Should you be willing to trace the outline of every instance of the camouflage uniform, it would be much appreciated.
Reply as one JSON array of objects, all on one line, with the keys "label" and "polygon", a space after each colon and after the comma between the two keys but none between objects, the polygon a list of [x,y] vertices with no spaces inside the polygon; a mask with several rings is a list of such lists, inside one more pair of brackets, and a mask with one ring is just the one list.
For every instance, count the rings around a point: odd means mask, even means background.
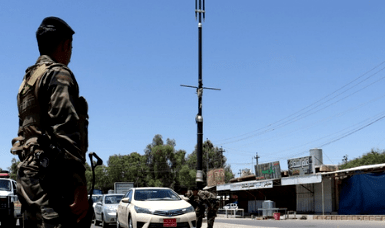
[{"label": "camouflage uniform", "polygon": [[[11,152],[18,155],[21,161],[19,168],[17,180],[17,192],[22,203],[22,209],[24,213],[25,227],[76,227],[77,219],[71,212],[69,205],[74,202],[74,193],[76,188],[86,188],[86,183],[84,163],[88,144],[87,131],[88,123],[87,104],[84,98],[79,96],[79,90],[77,82],[71,70],[63,64],[56,62],[47,55],[41,55],[35,65],[28,68],[18,93],[19,125],[18,137],[13,140],[13,147]],[[47,134],[49,142],[55,144],[58,150],[43,144],[39,139],[43,134]]]},{"label": "camouflage uniform", "polygon": [[186,195],[189,199],[188,201],[195,209],[197,219],[197,223],[196,227],[201,228],[202,224],[202,221],[205,216],[204,214],[205,210],[205,206],[207,206],[207,227],[209,228],[213,228],[214,222],[217,215],[217,212],[219,207],[219,203],[216,198],[215,194],[211,193],[212,192],[204,191],[200,190],[197,195],[198,196],[194,196],[192,191],[190,190],[189,190]]},{"label": "camouflage uniform", "polygon": [[199,199],[200,197],[207,206],[207,228],[213,228],[214,222],[217,215],[217,212],[219,207],[219,203],[217,199],[216,200],[216,195],[208,191],[199,191],[198,193]]}]

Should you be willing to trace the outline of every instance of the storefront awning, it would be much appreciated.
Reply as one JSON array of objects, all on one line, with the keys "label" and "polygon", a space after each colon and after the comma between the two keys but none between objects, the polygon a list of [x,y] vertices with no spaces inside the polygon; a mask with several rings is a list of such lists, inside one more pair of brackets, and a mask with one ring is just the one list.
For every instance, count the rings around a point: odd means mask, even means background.
[{"label": "storefront awning", "polygon": [[297,176],[281,178],[281,184],[282,186],[287,185],[293,185],[304,184],[321,183],[322,181],[322,175],[319,174],[313,175]]},{"label": "storefront awning", "polygon": [[231,183],[223,185],[218,185],[217,187],[217,191],[238,191],[247,190],[256,189],[273,188],[273,180],[265,180],[263,181],[248,181],[236,183]]}]

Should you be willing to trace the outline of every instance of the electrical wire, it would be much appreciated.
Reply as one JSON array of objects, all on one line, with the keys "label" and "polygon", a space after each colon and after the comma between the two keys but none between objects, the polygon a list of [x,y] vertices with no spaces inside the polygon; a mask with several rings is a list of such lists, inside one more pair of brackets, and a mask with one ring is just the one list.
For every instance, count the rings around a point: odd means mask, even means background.
[{"label": "electrical wire", "polygon": [[[365,86],[330,104],[323,107],[322,106],[329,102],[333,100],[357,86],[368,80],[379,73],[385,69],[385,66],[352,86],[347,87],[352,84],[361,78],[379,67],[385,63],[385,60],[379,64],[360,76],[336,90],[317,101],[294,113],[286,117],[268,125],[264,127],[258,129],[254,131],[237,136],[217,141],[217,144],[223,145],[225,144],[229,144],[241,141],[264,134],[270,132],[288,125],[314,114],[335,104],[363,90],[385,78],[384,76],[377,80]],[[318,108],[317,111],[313,109]],[[338,92],[342,90],[342,92]],[[347,89],[344,88],[348,87]]]}]

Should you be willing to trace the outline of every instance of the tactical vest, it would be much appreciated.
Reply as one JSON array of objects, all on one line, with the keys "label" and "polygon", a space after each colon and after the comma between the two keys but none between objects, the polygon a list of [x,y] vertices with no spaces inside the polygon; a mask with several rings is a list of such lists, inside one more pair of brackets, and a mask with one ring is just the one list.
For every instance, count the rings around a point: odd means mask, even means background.
[{"label": "tactical vest", "polygon": [[19,133],[24,136],[24,138],[28,140],[29,138],[36,137],[35,133],[26,131],[26,127],[34,127],[38,131],[42,130],[41,121],[41,117],[42,111],[38,101],[38,88],[37,83],[48,69],[48,64],[42,64],[36,66],[31,76],[31,71],[27,72],[21,85],[17,96],[19,116],[20,121],[20,126]]},{"label": "tactical vest", "polygon": [[[13,146],[10,153],[18,154],[21,161],[23,161],[28,152],[32,151],[34,145],[37,145],[37,138],[41,133],[46,133],[47,128],[44,124],[44,118],[46,118],[47,110],[43,110],[40,105],[38,95],[40,81],[44,75],[56,66],[65,67],[64,65],[57,63],[44,63],[33,66],[31,70],[27,70],[26,74],[18,92],[17,99],[19,114],[19,129],[18,133],[19,137],[15,138],[12,142]],[[76,103],[77,105],[76,110],[79,116],[79,121],[78,125],[81,138],[80,142],[81,150],[85,154],[88,147],[88,106],[86,101],[83,97],[79,97],[79,99]]]}]

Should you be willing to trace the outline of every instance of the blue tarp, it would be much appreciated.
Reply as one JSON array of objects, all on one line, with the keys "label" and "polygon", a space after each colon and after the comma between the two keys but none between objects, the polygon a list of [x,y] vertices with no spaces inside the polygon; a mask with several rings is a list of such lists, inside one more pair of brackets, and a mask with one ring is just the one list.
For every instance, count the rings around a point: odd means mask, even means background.
[{"label": "blue tarp", "polygon": [[342,182],[342,186],[340,194],[340,200],[339,209],[338,213],[342,215],[385,215],[385,173],[381,173],[358,174],[346,179]]}]

